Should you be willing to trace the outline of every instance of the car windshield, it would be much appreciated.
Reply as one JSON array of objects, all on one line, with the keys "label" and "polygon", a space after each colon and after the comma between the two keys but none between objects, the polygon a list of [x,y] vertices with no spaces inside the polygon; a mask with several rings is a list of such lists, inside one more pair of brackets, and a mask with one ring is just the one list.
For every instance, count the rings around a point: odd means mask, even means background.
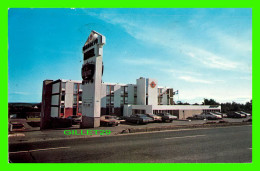
[{"label": "car windshield", "polygon": [[155,117],[157,115],[151,114],[146,114],[149,116],[154,116]]},{"label": "car windshield", "polygon": [[105,119],[116,119],[116,117],[114,116],[106,116]]}]

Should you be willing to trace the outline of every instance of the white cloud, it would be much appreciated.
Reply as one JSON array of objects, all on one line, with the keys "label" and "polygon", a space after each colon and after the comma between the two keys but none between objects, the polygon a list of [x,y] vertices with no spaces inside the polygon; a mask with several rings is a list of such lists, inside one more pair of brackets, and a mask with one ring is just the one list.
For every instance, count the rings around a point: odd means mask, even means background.
[{"label": "white cloud", "polygon": [[124,58],[120,60],[124,63],[125,63],[133,65],[154,65],[158,67],[169,66],[170,66],[170,64],[166,62],[150,58],[151,59],[143,58],[134,58],[136,59],[128,58]]},{"label": "white cloud", "polygon": [[194,78],[196,77],[186,76],[182,76],[178,77],[178,78],[188,82],[199,83],[209,84],[213,84],[213,82],[211,81],[206,80],[202,79]]},{"label": "white cloud", "polygon": [[246,76],[242,77],[237,78],[239,79],[244,80],[252,80],[252,76]]},{"label": "white cloud", "polygon": [[[181,91],[184,93],[180,96],[187,97],[191,97],[210,96],[218,100],[239,99],[234,95],[238,94],[242,97],[249,99],[251,95],[250,93],[251,87],[242,87],[238,90],[232,89],[227,90],[222,83],[229,83],[225,76],[219,76],[220,70],[225,71],[231,78],[235,71],[241,73],[251,73],[251,56],[252,47],[251,38],[247,38],[248,33],[243,33],[236,36],[227,34],[220,26],[210,23],[198,23],[194,26],[204,24],[204,28],[203,32],[198,32],[201,36],[201,40],[195,36],[196,40],[190,40],[195,37],[191,37],[187,36],[186,31],[192,32],[186,28],[194,29],[194,34],[201,29],[197,29],[186,24],[182,25],[178,25],[178,29],[171,27],[168,25],[156,25],[143,19],[138,16],[125,15],[109,14],[104,14],[92,13],[92,16],[95,16],[104,21],[121,27],[131,36],[140,42],[142,42],[147,45],[153,46],[168,53],[168,58],[164,58],[165,61],[154,60],[149,58],[144,57],[137,60],[129,58],[121,60],[132,65],[149,65],[158,66],[157,68],[161,71],[167,73],[183,81],[171,83],[172,84],[182,86]],[[190,83],[197,83],[198,88],[203,86],[203,90],[190,90],[190,88],[184,88]],[[169,61],[172,67],[160,67],[169,65]],[[175,65],[178,61],[183,66]],[[243,77],[242,79],[246,80],[250,78]],[[218,84],[218,87],[215,87],[214,83]]]},{"label": "white cloud", "polygon": [[190,71],[186,69],[184,69],[186,70],[182,69],[177,70],[179,69],[174,69],[170,68],[172,69],[164,68],[157,68],[157,70],[161,70],[159,71],[164,72],[169,74],[173,74],[186,75],[198,76],[202,76],[202,74],[197,72],[191,71],[190,69]]},{"label": "white cloud", "polygon": [[186,54],[190,57],[198,61],[203,64],[207,67],[211,68],[215,68],[225,70],[232,70],[237,69],[240,64],[236,62],[232,61],[229,60],[224,57],[218,56],[218,55],[203,49],[194,47],[187,47],[186,52],[187,50]]},{"label": "white cloud", "polygon": [[[212,34],[213,37],[223,46],[224,46],[230,50],[230,51],[235,52],[238,54],[244,53],[248,54],[248,57],[251,57],[252,49],[252,35],[251,31],[246,32],[247,37],[243,35],[242,38],[238,36],[231,36],[222,32],[223,31],[215,30],[211,30]],[[242,34],[241,32],[240,34]],[[251,36],[248,36],[249,35]]]},{"label": "white cloud", "polygon": [[[224,70],[236,70],[242,72],[246,71],[247,73],[251,68],[245,68],[244,64],[230,60],[229,61],[229,56],[225,56],[216,54],[210,51],[211,50],[206,50],[200,47],[196,47],[197,45],[190,44],[186,37],[181,35],[183,34],[179,31],[173,30],[174,29],[166,28],[154,27],[150,25],[144,24],[137,19],[133,21],[133,18],[121,17],[115,14],[101,14],[89,13],[93,16],[95,16],[109,23],[113,24],[117,24],[124,28],[127,33],[136,39],[152,45],[159,45],[158,47],[164,48],[170,53],[178,51],[183,52],[190,58],[194,59],[205,67],[210,68]],[[242,41],[238,42],[235,38],[224,34],[220,32],[215,31],[216,37],[219,37],[219,42],[221,46],[225,43],[228,47],[232,47],[238,49],[242,49],[250,51],[251,47],[250,43],[243,43]],[[134,61],[132,64],[136,64]],[[145,60],[150,60],[149,58]]]},{"label": "white cloud", "polygon": [[24,95],[29,95],[29,93],[27,92],[9,92],[9,94],[13,94]]}]

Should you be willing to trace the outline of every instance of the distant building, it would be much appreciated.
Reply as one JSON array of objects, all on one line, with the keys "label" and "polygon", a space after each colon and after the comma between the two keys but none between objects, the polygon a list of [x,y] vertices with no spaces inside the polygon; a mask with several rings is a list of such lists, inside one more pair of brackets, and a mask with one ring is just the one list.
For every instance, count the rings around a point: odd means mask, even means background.
[{"label": "distant building", "polygon": [[[211,111],[221,111],[221,106],[189,105],[174,105],[174,93],[173,88],[162,87],[158,86],[157,80],[149,78],[140,77],[140,78],[136,80],[136,84],[102,83],[101,92],[101,115],[107,114],[121,116],[128,116],[139,113],[157,113],[166,112],[178,116],[179,119],[185,119],[190,116]],[[82,81],[65,80],[61,79],[55,81],[51,80],[43,80],[42,103],[42,112],[43,116],[48,116],[52,117],[65,118],[72,115],[81,115],[82,113],[82,90]]]}]

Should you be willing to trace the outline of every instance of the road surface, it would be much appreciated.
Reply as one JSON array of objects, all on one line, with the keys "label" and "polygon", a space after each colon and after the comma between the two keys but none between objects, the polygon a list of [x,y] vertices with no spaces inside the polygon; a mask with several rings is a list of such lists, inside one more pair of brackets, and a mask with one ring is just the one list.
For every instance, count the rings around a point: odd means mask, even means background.
[{"label": "road surface", "polygon": [[82,139],[62,140],[43,142],[12,144],[9,145],[9,160],[14,163],[79,163],[243,163],[252,162],[252,129],[251,125],[246,125],[242,126],[235,126],[214,128],[198,129],[144,133],[121,135],[117,136],[99,137]]}]

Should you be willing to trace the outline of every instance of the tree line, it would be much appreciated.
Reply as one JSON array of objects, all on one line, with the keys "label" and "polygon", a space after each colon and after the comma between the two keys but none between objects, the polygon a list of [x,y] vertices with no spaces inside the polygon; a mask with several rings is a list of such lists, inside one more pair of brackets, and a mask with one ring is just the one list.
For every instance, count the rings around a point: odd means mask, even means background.
[{"label": "tree line", "polygon": [[[252,110],[252,100],[249,100],[251,101],[245,103],[245,104],[233,102],[231,104],[230,102],[222,103],[217,102],[213,99],[205,99],[203,100],[205,101],[200,104],[196,103],[192,105],[221,105],[221,111],[224,113],[226,113],[234,111],[241,111],[250,112],[251,114]],[[185,102],[186,103],[178,102],[177,105],[190,105],[189,103]]]}]

